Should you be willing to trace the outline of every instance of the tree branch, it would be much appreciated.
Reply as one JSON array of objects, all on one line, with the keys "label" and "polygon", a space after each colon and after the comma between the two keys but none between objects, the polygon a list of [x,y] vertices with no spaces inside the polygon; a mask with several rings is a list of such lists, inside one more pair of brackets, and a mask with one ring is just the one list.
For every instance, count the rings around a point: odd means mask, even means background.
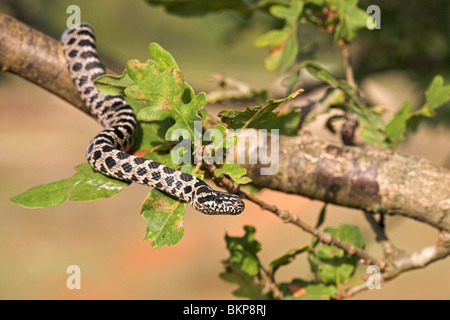
[{"label": "tree branch", "polygon": [[[253,181],[254,185],[303,196],[333,204],[375,212],[398,214],[421,221],[442,230],[450,231],[450,172],[446,169],[435,166],[423,158],[407,156],[389,151],[381,151],[374,149],[335,145],[304,133],[296,137],[279,137],[279,169],[275,175],[261,175],[260,170],[263,166],[259,164],[246,164],[248,175]],[[0,12],[0,67],[30,81],[59,96],[81,110],[87,112],[68,74],[60,42],[35,30]],[[266,145],[268,154],[270,154],[270,135]]]},{"label": "tree branch", "polygon": [[[449,243],[450,234],[445,232],[441,232],[439,242],[437,245],[430,246],[423,248],[419,251],[406,255],[400,255],[394,258],[389,264],[391,267],[388,271],[381,274],[381,279],[384,283],[395,278],[404,272],[423,268],[431,263],[441,259],[443,259],[450,255],[450,241]],[[364,282],[348,290],[338,298],[346,298],[354,296],[356,294],[369,289],[367,286],[367,282]]]},{"label": "tree branch", "polygon": [[[261,169],[268,166],[260,164],[245,164],[247,175],[253,180],[254,185],[299,195],[329,203],[364,210],[370,212],[404,216],[424,222],[441,230],[450,231],[450,171],[434,165],[429,161],[423,158],[395,153],[389,150],[382,151],[369,147],[342,146],[324,141],[307,133],[294,137],[279,137],[279,143],[272,143],[271,136],[259,146],[258,154],[271,155],[271,144],[278,145],[278,171],[272,175],[261,175]],[[247,151],[243,149],[237,149],[236,155]]]}]

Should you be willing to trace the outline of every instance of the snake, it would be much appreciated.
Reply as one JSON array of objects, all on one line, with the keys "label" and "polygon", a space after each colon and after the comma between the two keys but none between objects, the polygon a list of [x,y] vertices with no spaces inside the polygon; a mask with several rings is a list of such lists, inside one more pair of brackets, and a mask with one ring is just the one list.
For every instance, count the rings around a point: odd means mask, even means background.
[{"label": "snake", "polygon": [[121,95],[109,95],[101,92],[94,86],[94,80],[106,73],[106,68],[100,60],[97,50],[94,30],[88,23],[81,23],[65,30],[61,37],[63,50],[70,76],[81,98],[92,116],[105,128],[91,140],[87,148],[86,156],[88,162],[94,170],[107,176],[124,181],[138,183],[155,188],[191,205],[195,209],[205,214],[212,215],[238,215],[246,208],[240,196],[212,189],[207,183],[193,175],[172,168],[151,160],[128,153],[139,125],[133,109]]}]

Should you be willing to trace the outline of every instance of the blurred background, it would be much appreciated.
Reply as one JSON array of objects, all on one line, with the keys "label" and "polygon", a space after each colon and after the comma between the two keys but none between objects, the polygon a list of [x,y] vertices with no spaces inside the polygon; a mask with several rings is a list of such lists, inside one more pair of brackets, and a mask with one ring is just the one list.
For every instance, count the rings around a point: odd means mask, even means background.
[{"label": "blurred background", "polygon": [[[67,103],[18,77],[7,73],[0,73],[0,242],[0,299],[235,299],[231,293],[237,287],[222,281],[218,275],[224,270],[220,262],[228,257],[223,236],[243,236],[243,225],[256,226],[256,237],[263,245],[261,260],[266,264],[292,248],[309,244],[311,237],[292,226],[283,224],[279,219],[249,203],[245,212],[239,216],[226,217],[206,216],[187,208],[184,221],[184,237],[178,245],[155,250],[143,240],[147,223],[139,214],[140,205],[149,192],[148,188],[133,184],[114,197],[86,203],[67,202],[57,208],[29,210],[9,202],[9,198],[37,185],[67,178],[73,175],[75,166],[83,162],[87,143],[101,128],[97,123]],[[233,11],[188,18],[182,18],[167,14],[162,8],[150,6],[143,1],[100,0],[88,1],[0,0],[0,10],[58,39],[66,24],[68,6],[74,4],[80,6],[82,20],[90,23],[96,31],[99,52],[105,64],[118,72],[122,71],[128,59],[148,60],[148,43],[157,42],[174,55],[187,81],[197,92],[215,90],[217,85],[210,78],[211,73],[218,72],[243,81],[256,88],[267,89],[274,96],[283,96],[279,74],[263,70],[263,61],[268,51],[252,46],[255,38],[278,23],[261,14],[246,18]],[[356,77],[368,99],[374,104],[397,108],[407,100],[413,100],[416,106],[421,104],[424,90],[435,74],[442,74],[449,83],[450,63],[448,1],[417,2],[402,6],[385,1],[360,1],[362,9],[373,3],[381,6],[382,30],[362,32],[352,49]],[[420,270],[404,274],[383,286],[381,290],[366,291],[355,297],[359,299],[450,299],[450,260],[445,259]],[[450,168],[449,105],[440,109],[436,118],[422,124],[399,148],[399,152],[426,157],[437,165]],[[386,217],[387,232],[396,246],[409,253],[436,242],[437,231],[421,223],[398,217]],[[314,58],[342,76],[340,51],[332,46],[331,36],[306,26],[300,33],[301,54],[307,55],[316,47]],[[259,197],[299,216],[311,225],[315,223],[323,203],[264,189]],[[342,223],[356,224],[367,239],[367,252],[379,257],[382,252],[361,212],[329,205],[325,226],[337,226]],[[294,278],[312,279],[305,256],[301,255],[289,266],[280,270],[277,280],[287,282]],[[68,265],[78,265],[81,269],[81,290],[67,290]],[[320,120],[307,128],[325,139],[337,141],[336,137],[325,132]],[[306,77],[304,88],[313,87]]]}]

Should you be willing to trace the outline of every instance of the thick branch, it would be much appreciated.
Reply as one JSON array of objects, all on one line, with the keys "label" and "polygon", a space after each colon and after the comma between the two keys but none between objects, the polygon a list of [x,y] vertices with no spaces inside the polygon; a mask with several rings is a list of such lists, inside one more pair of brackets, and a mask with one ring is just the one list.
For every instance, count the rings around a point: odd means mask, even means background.
[{"label": "thick branch", "polygon": [[[0,70],[13,73],[43,88],[67,101],[79,109],[89,114],[76,89],[69,75],[64,56],[60,42],[27,25],[22,23],[11,17],[0,12]],[[114,72],[108,70],[109,74]]]},{"label": "thick branch", "polygon": [[[353,147],[344,147],[326,142],[307,134],[302,134],[297,137],[279,137],[279,170],[273,175],[261,175],[261,165],[247,165],[248,175],[254,180],[254,185],[296,194],[334,204],[361,209],[371,212],[383,212],[389,214],[399,214],[422,221],[443,230],[450,231],[450,171],[433,165],[423,158],[412,157],[386,151]],[[86,111],[69,77],[59,41],[51,38],[25,25],[6,15],[0,13],[0,67],[28,80],[57,95],[82,110]]]},{"label": "thick branch", "polygon": [[[434,165],[429,161],[423,158],[399,154],[388,150],[382,151],[370,147],[366,148],[336,145],[319,139],[309,134],[304,133],[296,137],[280,137],[278,145],[279,151],[278,171],[272,175],[261,175],[262,164],[245,165],[254,185],[300,195],[325,202],[372,212],[403,215],[426,223],[442,230],[450,231],[450,171]],[[261,154],[271,154],[272,137],[262,147]],[[245,151],[238,149],[237,154]]]},{"label": "thick branch", "polygon": [[16,74],[23,78],[32,82],[69,102],[81,110],[86,111],[83,103],[69,75],[60,43],[54,39],[22,23],[11,17],[0,12],[0,66],[3,71],[8,71]]}]

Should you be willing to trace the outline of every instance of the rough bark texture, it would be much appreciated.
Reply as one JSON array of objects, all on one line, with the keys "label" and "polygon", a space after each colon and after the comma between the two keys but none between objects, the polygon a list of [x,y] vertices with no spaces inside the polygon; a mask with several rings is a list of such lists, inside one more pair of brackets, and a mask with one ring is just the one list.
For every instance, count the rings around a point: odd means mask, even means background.
[{"label": "rough bark texture", "polygon": [[[382,151],[368,147],[341,146],[321,140],[309,134],[305,133],[297,137],[279,137],[279,167],[277,173],[273,175],[260,175],[262,165],[245,165],[255,185],[289,193],[296,194],[330,203],[369,211],[403,215],[429,224],[439,229],[450,231],[450,171],[434,165],[429,161],[423,158],[410,156],[388,151]],[[270,138],[267,144],[270,150]]]},{"label": "rough bark texture", "polygon": [[88,113],[69,75],[60,42],[22,23],[11,17],[0,12],[0,68],[4,71],[8,71],[17,75],[43,88],[67,101],[83,111]]},{"label": "rough bark texture", "polygon": [[85,107],[74,86],[69,76],[66,65],[63,63],[64,57],[61,46],[58,41],[0,12],[0,65],[3,71],[8,71],[16,74],[59,96],[84,111]]},{"label": "rough bark texture", "polygon": [[[330,203],[369,211],[403,215],[426,223],[442,230],[450,231],[450,171],[433,165],[428,160],[375,149],[334,145],[307,134],[302,134],[297,137],[279,137],[279,169],[275,175],[260,176],[261,165],[247,165],[248,175],[254,180],[254,185],[296,194]],[[30,81],[55,94],[82,110],[86,110],[68,74],[60,43],[4,14],[0,13],[0,67]]]}]

